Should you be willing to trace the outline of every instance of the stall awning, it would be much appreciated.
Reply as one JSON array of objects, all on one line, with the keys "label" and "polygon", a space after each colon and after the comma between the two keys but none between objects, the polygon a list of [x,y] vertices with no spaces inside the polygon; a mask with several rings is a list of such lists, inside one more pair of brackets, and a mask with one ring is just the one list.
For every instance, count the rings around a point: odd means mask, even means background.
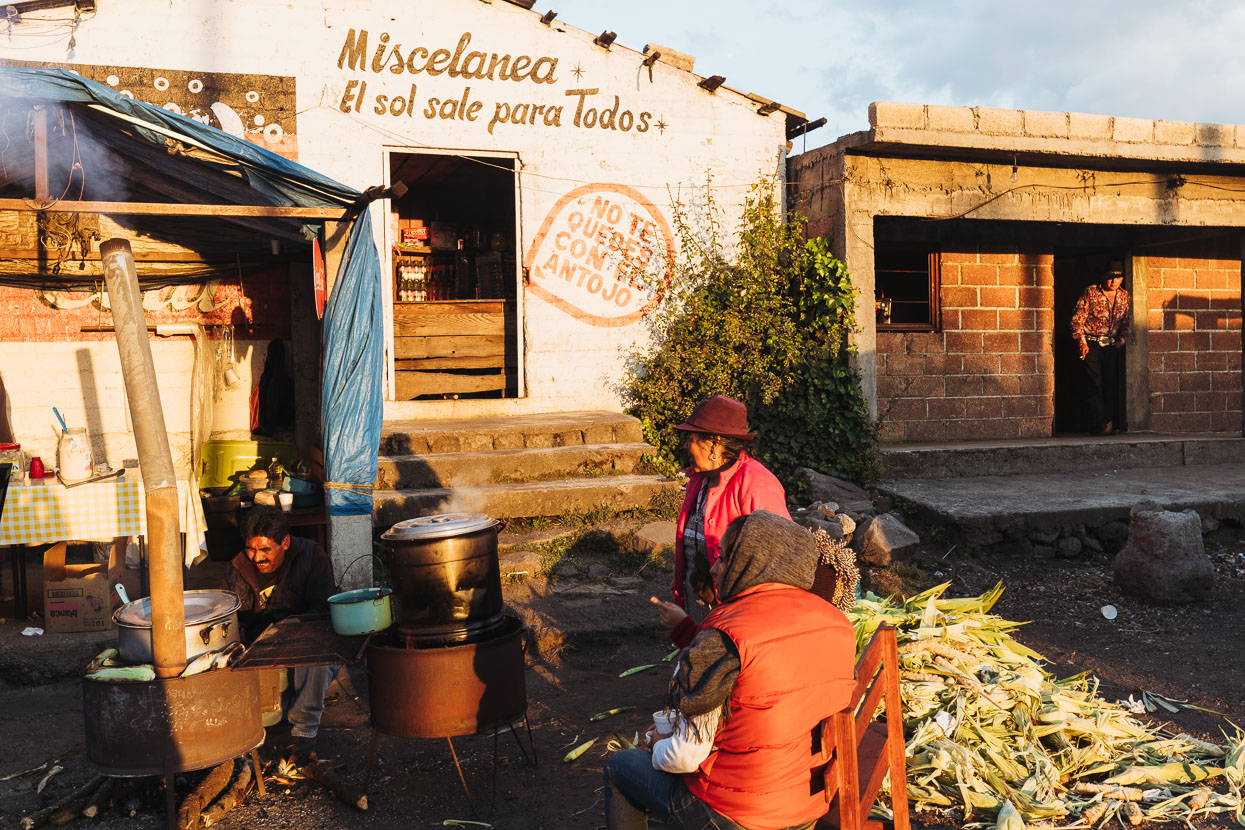
[{"label": "stall awning", "polygon": [[[117,180],[90,176],[60,198],[113,203],[118,190],[171,206],[198,204],[264,205],[303,208],[350,208],[363,194],[307,168],[215,128],[130,97],[62,69],[0,66],[0,107],[51,107],[68,112],[75,143],[89,139],[123,187],[104,190]],[[334,516],[371,513],[371,487],[376,477],[382,415],[383,359],[380,264],[374,242],[369,211],[363,208],[352,223],[344,256],[325,312],[322,426],[329,509]],[[228,218],[143,216],[140,224],[155,236],[194,237],[196,230],[185,223],[199,222],[198,234],[238,244],[237,262],[252,248],[268,249],[271,235],[292,236],[308,222],[295,216],[259,217],[231,225],[228,235],[219,229]],[[33,141],[27,151],[20,141],[10,147],[0,174],[0,208],[8,201],[18,209],[64,210],[64,202],[33,203],[37,171]],[[82,280],[67,269],[65,274],[0,272],[0,285],[70,288]],[[173,278],[162,274],[158,284],[206,280],[211,274],[190,269]]]}]

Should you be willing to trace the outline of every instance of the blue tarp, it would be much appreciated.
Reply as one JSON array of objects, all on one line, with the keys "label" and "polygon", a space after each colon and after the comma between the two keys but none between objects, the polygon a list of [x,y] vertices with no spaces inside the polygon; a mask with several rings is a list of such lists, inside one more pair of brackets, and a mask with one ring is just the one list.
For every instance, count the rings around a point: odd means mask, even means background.
[{"label": "blue tarp", "polygon": [[[324,317],[324,380],[322,394],[322,438],[330,515],[360,515],[372,513],[371,489],[376,477],[383,409],[383,336],[380,262],[374,243],[369,212],[365,209],[351,227],[346,250]],[[212,127],[117,92],[62,69],[0,66],[0,94],[8,98],[82,104],[97,104],[137,120],[182,135],[237,162],[237,169],[264,200],[280,206],[318,207],[347,206],[360,197],[360,192],[264,149]],[[165,146],[167,134],[135,124],[135,130],[154,145]],[[194,165],[201,163],[193,158],[170,156],[170,163]]]}]

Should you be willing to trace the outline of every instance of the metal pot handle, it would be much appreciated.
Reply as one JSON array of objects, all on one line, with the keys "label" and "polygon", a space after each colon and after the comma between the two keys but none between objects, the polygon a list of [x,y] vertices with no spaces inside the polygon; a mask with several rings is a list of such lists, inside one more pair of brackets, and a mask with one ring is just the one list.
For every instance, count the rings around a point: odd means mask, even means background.
[{"label": "metal pot handle", "polygon": [[[373,558],[380,563],[387,577],[390,572],[387,564],[384,558],[373,552],[361,555],[352,560],[342,572],[339,584],[344,583],[345,576],[353,566],[363,559]],[[388,581],[392,582],[391,577]],[[381,586],[384,587],[393,587],[391,586]]]},{"label": "metal pot handle", "polygon": [[227,637],[232,620],[230,619],[224,619],[208,625],[198,631],[199,635],[202,641],[205,646],[210,644],[212,633],[215,629],[220,629],[222,634]]}]

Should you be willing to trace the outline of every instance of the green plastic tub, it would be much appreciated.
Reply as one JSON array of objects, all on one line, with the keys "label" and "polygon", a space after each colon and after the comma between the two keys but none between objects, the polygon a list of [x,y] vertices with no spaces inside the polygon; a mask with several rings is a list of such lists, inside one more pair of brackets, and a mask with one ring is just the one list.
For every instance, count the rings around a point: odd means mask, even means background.
[{"label": "green plastic tub", "polygon": [[293,443],[262,440],[208,440],[203,443],[201,451],[200,480],[200,489],[227,488],[236,484],[238,475],[256,469],[266,469],[273,457],[277,457],[288,473],[292,473],[299,460],[297,448]]}]

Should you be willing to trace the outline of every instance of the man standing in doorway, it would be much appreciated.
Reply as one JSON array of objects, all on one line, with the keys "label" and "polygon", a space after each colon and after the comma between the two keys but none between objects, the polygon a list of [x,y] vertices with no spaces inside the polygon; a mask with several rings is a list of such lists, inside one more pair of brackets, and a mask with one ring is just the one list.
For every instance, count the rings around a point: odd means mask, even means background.
[{"label": "man standing in doorway", "polygon": [[[240,602],[239,617],[244,641],[249,644],[271,623],[292,615],[328,611],[328,599],[335,591],[332,564],[326,552],[312,540],[291,536],[284,514],[275,507],[255,506],[243,517],[241,530],[245,548],[227,565],[224,587],[238,595]],[[304,761],[314,756],[316,736],[323,711],[325,695],[340,666],[310,666],[293,669],[290,690],[293,699],[285,708],[293,742],[291,748],[298,759]]]},{"label": "man standing in doorway", "polygon": [[1108,264],[1097,284],[1086,288],[1077,302],[1071,320],[1071,335],[1077,343],[1085,374],[1086,398],[1092,435],[1098,436],[1114,434],[1117,430],[1114,423],[1117,401],[1118,371],[1122,350],[1126,343],[1131,315],[1131,296],[1122,286],[1124,275],[1122,264],[1117,260]]}]

